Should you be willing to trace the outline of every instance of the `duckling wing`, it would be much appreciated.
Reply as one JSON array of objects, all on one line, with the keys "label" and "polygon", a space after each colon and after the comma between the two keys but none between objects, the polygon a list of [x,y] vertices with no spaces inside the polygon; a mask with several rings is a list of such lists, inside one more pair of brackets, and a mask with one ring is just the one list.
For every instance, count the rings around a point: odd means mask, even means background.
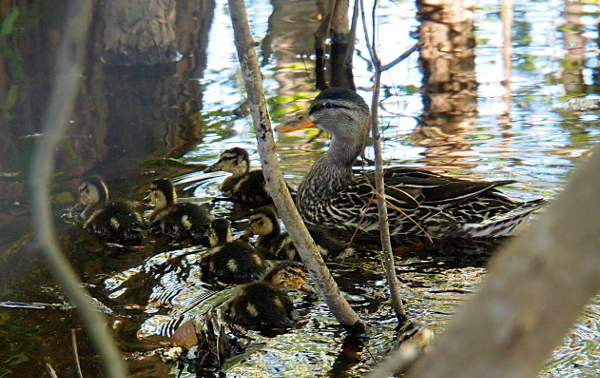
[{"label": "duckling wing", "polygon": [[157,214],[150,227],[155,233],[160,233],[171,238],[180,239],[192,238],[196,242],[200,244],[207,244],[207,234],[209,225],[211,220],[207,212],[201,207],[193,203],[178,203]]},{"label": "duckling wing", "polygon": [[254,250],[251,246],[241,241],[234,241],[221,246],[216,247],[203,256],[200,262],[203,276],[203,280],[211,281],[216,280],[226,283],[237,284],[245,283],[262,278],[264,272],[266,267],[262,259]]},{"label": "duckling wing", "polygon": [[263,281],[259,281],[244,285],[239,287],[235,296],[227,305],[224,315],[226,321],[240,325],[246,328],[261,331],[269,331],[278,328],[280,329],[293,327],[294,323],[292,318],[293,304],[284,292]]},{"label": "duckling wing", "polygon": [[134,210],[129,204],[122,202],[113,202],[106,205],[104,208],[93,213],[84,226],[90,230],[103,240],[129,245],[133,245],[140,244],[146,233],[141,215]]}]

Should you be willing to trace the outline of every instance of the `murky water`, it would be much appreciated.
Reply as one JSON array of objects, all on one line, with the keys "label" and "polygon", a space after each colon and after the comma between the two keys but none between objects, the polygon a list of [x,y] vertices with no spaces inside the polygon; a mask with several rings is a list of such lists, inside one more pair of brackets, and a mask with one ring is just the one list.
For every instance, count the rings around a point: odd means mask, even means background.
[{"label": "murky water", "polygon": [[[502,52],[502,26],[499,2],[483,1],[476,6],[476,76],[479,83],[476,118],[452,134],[421,129],[418,120],[423,111],[417,53],[383,75],[384,94],[380,111],[385,158],[395,163],[417,166],[461,177],[519,181],[505,190],[517,199],[552,198],[559,194],[570,174],[600,138],[597,86],[597,5],[586,4],[566,26],[561,1],[514,3],[513,58],[508,86]],[[57,214],[72,204],[79,175],[97,172],[106,176],[114,194],[141,201],[150,181],[155,175],[172,177],[183,199],[205,203],[219,196],[218,186],[225,175],[201,173],[204,166],[213,163],[224,149],[234,146],[247,147],[256,166],[258,161],[253,129],[243,105],[245,96],[235,53],[226,1],[216,1],[213,15],[200,7],[213,8],[210,2],[177,15],[181,25],[193,24],[192,32],[207,31],[207,47],[196,41],[179,48],[188,54],[173,67],[152,68],[94,67],[99,60],[90,59],[83,91],[59,165],[53,192]],[[74,311],[32,249],[24,171],[44,97],[43,91],[28,116],[19,101],[9,110],[11,131],[1,134],[3,150],[1,192],[4,211],[0,213],[2,269],[0,331],[5,341],[0,348],[0,377],[43,377],[48,362],[62,377],[75,375],[71,329],[75,329],[83,376],[98,376],[99,362]],[[177,376],[179,369],[160,360],[166,348],[160,335],[201,311],[190,311],[175,323],[172,318],[208,288],[199,280],[197,261],[204,248],[179,248],[148,240],[141,249],[126,250],[106,246],[57,218],[60,243],[98,304],[109,316],[118,344],[128,360],[131,371],[145,377]],[[343,332],[320,299],[300,294],[294,295],[299,317],[297,329],[271,339],[252,332],[248,350],[225,365],[226,376],[360,376],[395,344],[395,322],[377,253],[377,243],[357,243],[360,254],[330,268],[348,299],[373,329],[360,346]],[[312,34],[317,28],[318,3],[308,0],[273,4],[261,0],[247,3],[254,37],[258,41],[266,94],[274,122],[280,122],[288,112],[306,107],[315,94]],[[455,306],[471,294],[485,273],[485,263],[503,241],[496,243],[480,241],[411,246],[395,244],[396,264],[409,317],[441,332]],[[595,297],[541,372],[542,377],[598,377],[600,304]],[[416,42],[408,36],[417,27],[414,2],[383,2],[377,10],[378,47],[383,62],[390,61]],[[296,187],[309,165],[327,149],[327,138],[313,132],[276,136],[282,167],[289,183]],[[372,75],[362,31],[359,27],[354,73],[360,94],[369,101]],[[213,215],[231,217],[237,234],[245,227],[245,215],[227,202],[213,202]],[[566,64],[572,54],[564,51],[573,45],[567,31],[584,38],[583,65],[575,70]],[[42,3],[43,14],[57,18],[57,11]],[[22,79],[11,78],[22,93],[28,88]],[[24,33],[42,33],[23,26]],[[184,369],[182,377],[197,376]],[[24,64],[25,73],[31,75],[31,66]],[[372,149],[367,147],[366,157],[373,158]]]}]

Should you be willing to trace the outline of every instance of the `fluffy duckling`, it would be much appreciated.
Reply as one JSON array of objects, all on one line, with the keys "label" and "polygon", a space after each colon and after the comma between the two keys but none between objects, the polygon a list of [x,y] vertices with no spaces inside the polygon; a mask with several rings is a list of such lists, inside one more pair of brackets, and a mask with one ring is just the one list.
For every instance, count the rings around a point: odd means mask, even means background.
[{"label": "fluffy duckling", "polygon": [[79,186],[80,198],[74,209],[83,209],[80,215],[84,222],[84,228],[94,234],[103,241],[128,245],[140,245],[146,233],[142,216],[134,208],[130,203],[122,202],[109,202],[109,193],[106,184],[98,177],[91,177],[82,180]]},{"label": "fluffy duckling", "polygon": [[297,262],[280,262],[266,274],[263,280],[250,283],[238,287],[232,299],[226,303],[223,315],[226,321],[246,328],[263,332],[266,336],[274,335],[284,329],[293,327],[295,323],[292,315],[294,308],[293,304],[284,289],[301,289],[307,280],[304,270]]},{"label": "fluffy duckling", "polygon": [[[259,235],[255,246],[266,255],[276,259],[301,260],[291,238],[287,232],[282,233],[280,227],[277,215],[272,206],[265,206],[258,209],[254,210],[249,219],[250,232]],[[311,225],[306,225],[308,230],[315,242],[319,251],[325,260],[333,259],[341,255],[348,247],[346,243],[341,243],[333,238],[325,229]],[[352,249],[348,248],[348,253],[353,253]]]},{"label": "fluffy duckling", "polygon": [[233,240],[233,238],[229,221],[225,219],[216,219],[211,222],[209,229],[208,237],[211,247],[207,253],[203,256],[200,262],[203,280],[208,281],[218,281],[229,284],[237,284],[250,282],[261,278],[266,268],[262,258],[253,247],[244,241],[238,240]]},{"label": "fluffy duckling", "polygon": [[177,195],[172,183],[169,179],[162,178],[153,180],[151,184],[149,197],[155,208],[149,216],[148,221],[151,230],[155,233],[164,235],[177,240],[182,240],[191,238],[195,244],[208,244],[207,233],[211,219],[206,210],[194,203],[177,203]]},{"label": "fluffy duckling", "polygon": [[272,202],[271,198],[268,192],[262,170],[256,170],[250,171],[250,161],[248,152],[244,148],[234,147],[223,152],[220,156],[219,160],[204,171],[205,173],[219,171],[231,172],[232,174],[223,181],[220,187],[221,192],[235,201],[249,207],[253,207],[265,205]]}]

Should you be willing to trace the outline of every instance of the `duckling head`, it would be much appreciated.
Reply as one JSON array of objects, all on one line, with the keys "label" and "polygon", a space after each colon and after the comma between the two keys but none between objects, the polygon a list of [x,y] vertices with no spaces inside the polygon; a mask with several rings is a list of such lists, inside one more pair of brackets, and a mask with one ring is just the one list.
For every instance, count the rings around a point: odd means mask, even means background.
[{"label": "duckling head", "polygon": [[302,266],[296,262],[286,261],[278,264],[269,271],[262,280],[271,283],[275,288],[290,289],[301,289],[306,282],[306,275]]},{"label": "duckling head", "polygon": [[165,178],[159,178],[161,179],[156,179],[151,182],[149,198],[150,198],[151,203],[155,205],[155,211],[159,211],[173,204],[177,203],[177,195],[175,190],[170,180]]},{"label": "duckling head", "polygon": [[280,234],[280,228],[277,216],[274,210],[271,206],[266,206],[257,209],[250,215],[249,220],[249,224],[251,229],[253,233],[262,236],[276,234]]},{"label": "duckling head", "polygon": [[105,205],[108,201],[109,195],[107,185],[98,177],[90,177],[82,180],[79,186],[79,191],[80,195],[78,203],[75,205],[75,209],[83,209],[81,216],[82,218],[86,218],[90,215],[93,208],[98,205]]},{"label": "duckling head", "polygon": [[215,219],[211,221],[209,228],[208,235],[209,242],[211,247],[215,247],[229,243],[233,241],[233,237],[229,221],[225,219]]},{"label": "duckling head", "polygon": [[216,163],[209,167],[204,171],[205,173],[219,171],[231,172],[233,177],[237,177],[242,176],[248,173],[250,168],[250,161],[248,152],[244,148],[234,147],[235,148],[228,149],[221,154],[219,159]]}]

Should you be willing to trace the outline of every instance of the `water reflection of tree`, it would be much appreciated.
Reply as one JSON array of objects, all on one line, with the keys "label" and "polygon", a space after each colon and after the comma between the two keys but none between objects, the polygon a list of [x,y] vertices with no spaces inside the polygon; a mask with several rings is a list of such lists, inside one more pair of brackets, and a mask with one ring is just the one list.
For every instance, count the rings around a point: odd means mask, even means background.
[{"label": "water reflection of tree", "polygon": [[417,0],[418,17],[421,22],[419,29],[419,39],[422,44],[419,64],[423,74],[422,86],[424,110],[420,125],[413,134],[417,144],[427,147],[426,155],[428,164],[441,165],[468,165],[462,159],[475,155],[465,137],[475,131],[475,119],[477,112],[477,82],[475,76],[475,45],[473,21],[474,6],[462,1],[450,1],[434,2]]},{"label": "water reflection of tree", "polygon": [[[214,10],[214,0],[199,1],[174,1],[147,4],[113,1],[97,3],[92,29],[89,36],[83,82],[72,117],[69,132],[59,155],[57,167],[70,176],[78,176],[91,170],[101,173],[109,173],[115,169],[126,171],[151,157],[181,154],[200,140],[202,123],[197,115],[202,106],[201,87],[197,79],[202,77],[206,64],[206,47]],[[13,31],[2,40],[3,53],[0,59],[0,75],[5,78],[0,87],[0,104],[5,111],[0,120],[2,124],[0,139],[2,149],[12,153],[0,155],[0,167],[3,172],[21,172],[27,169],[27,158],[32,145],[25,136],[38,134],[41,115],[46,105],[53,68],[48,62],[53,61],[64,22],[66,1],[61,0],[54,2],[31,2],[20,1],[12,8],[3,6],[0,11],[4,17],[10,16],[10,9],[17,7],[19,16],[15,18]]]},{"label": "water reflection of tree", "polygon": [[562,82],[566,95],[578,96],[586,93],[585,81],[583,75],[583,69],[585,57],[585,51],[587,40],[583,34],[583,23],[581,17],[584,11],[582,2],[577,1],[566,1],[564,11],[564,24],[560,29],[562,32],[565,51],[565,57],[559,74],[559,78]]},{"label": "water reflection of tree", "polygon": [[[313,60],[308,57],[314,53],[314,34],[320,25],[318,19],[319,13],[318,4],[316,0],[291,1],[272,0],[273,11],[269,17],[267,34],[262,42],[262,65],[268,64],[273,57],[277,68],[273,78],[279,83],[278,94],[284,96],[295,96],[299,93],[310,91],[312,87],[307,71],[312,70]],[[307,58],[298,63],[298,56],[304,56]]]}]

